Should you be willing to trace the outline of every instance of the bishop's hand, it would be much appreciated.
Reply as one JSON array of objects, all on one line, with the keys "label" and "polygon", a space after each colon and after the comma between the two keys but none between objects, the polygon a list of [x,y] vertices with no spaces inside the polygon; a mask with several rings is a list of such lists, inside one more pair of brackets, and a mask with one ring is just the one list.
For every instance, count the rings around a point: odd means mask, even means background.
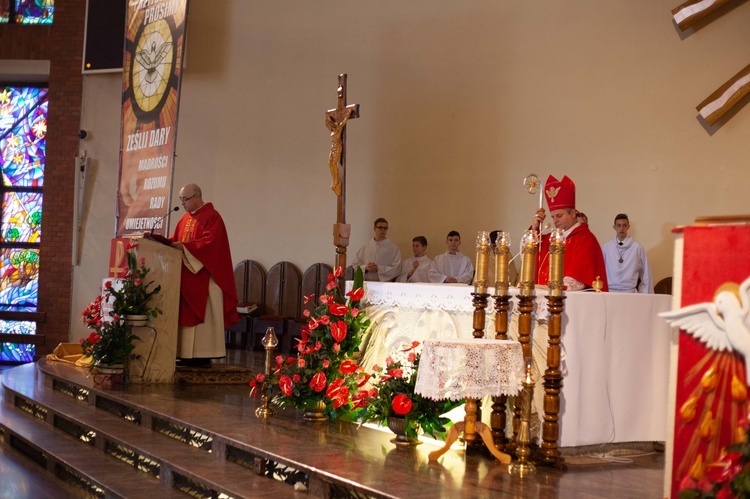
[{"label": "bishop's hand", "polygon": [[531,226],[532,230],[538,230],[540,226],[542,221],[544,220],[546,216],[546,212],[543,208],[539,208],[535,213]]}]

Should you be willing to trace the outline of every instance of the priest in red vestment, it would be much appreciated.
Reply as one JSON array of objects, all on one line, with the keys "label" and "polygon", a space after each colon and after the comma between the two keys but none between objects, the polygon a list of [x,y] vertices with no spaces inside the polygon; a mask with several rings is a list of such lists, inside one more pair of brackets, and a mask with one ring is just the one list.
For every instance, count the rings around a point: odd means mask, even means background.
[{"label": "priest in red vestment", "polygon": [[223,220],[212,204],[203,201],[200,187],[195,184],[187,184],[180,190],[179,199],[186,213],[179,221],[171,238],[173,247],[180,249],[183,253],[183,263],[181,273],[179,320],[180,331],[178,336],[177,355],[178,359],[193,359],[183,364],[210,366],[212,358],[221,358],[226,355],[224,330],[238,321],[237,306],[238,301],[236,292],[229,241]]},{"label": "priest in red vestment", "polygon": [[[597,239],[589,229],[588,224],[578,222],[575,206],[575,184],[566,175],[560,181],[550,175],[546,181],[544,193],[554,226],[564,231],[566,237],[563,269],[564,283],[567,290],[580,290],[590,288],[597,277],[603,282],[602,291],[608,291],[605,266],[602,251]],[[535,278],[536,284],[547,285],[549,280],[549,256],[550,234],[543,234],[541,247],[537,254]],[[531,229],[538,230],[546,215],[544,209],[540,208],[535,214]]]}]

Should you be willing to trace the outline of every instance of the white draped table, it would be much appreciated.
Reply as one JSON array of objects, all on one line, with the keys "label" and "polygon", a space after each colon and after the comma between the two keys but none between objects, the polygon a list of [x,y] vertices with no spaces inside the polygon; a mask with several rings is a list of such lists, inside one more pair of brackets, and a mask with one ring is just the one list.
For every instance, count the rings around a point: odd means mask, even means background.
[{"label": "white draped table", "polygon": [[[670,295],[568,292],[562,322],[562,358],[563,383],[560,418],[560,445],[564,447],[614,442],[645,441],[664,441],[666,435],[670,334],[668,324],[656,315],[671,308]],[[368,372],[375,364],[384,365],[387,356],[397,358],[403,345],[432,338],[472,338],[472,287],[458,284],[427,284],[366,282],[365,287],[366,314],[371,321],[370,331],[362,344],[362,364]],[[542,375],[546,366],[537,354],[547,354],[546,300],[540,288],[536,299],[533,335],[536,361]],[[494,310],[490,299],[485,330],[488,338],[494,338]],[[517,340],[517,309],[513,298],[509,336]],[[542,380],[537,378],[535,406],[543,396]]]}]

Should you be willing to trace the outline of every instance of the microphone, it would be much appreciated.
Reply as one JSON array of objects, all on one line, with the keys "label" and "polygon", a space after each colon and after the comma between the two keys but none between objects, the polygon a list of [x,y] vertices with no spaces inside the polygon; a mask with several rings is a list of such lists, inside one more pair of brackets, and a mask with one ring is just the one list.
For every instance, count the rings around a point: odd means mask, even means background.
[{"label": "microphone", "polygon": [[154,231],[156,227],[159,223],[164,221],[171,213],[179,210],[179,206],[176,206],[165,215],[157,220],[152,227],[150,233],[153,237]]}]

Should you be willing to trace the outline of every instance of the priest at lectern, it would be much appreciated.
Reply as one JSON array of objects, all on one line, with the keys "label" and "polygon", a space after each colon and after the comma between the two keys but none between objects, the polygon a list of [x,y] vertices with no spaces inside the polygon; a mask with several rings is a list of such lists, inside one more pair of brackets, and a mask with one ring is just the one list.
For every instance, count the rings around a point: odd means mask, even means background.
[{"label": "priest at lectern", "polygon": [[177,224],[174,234],[169,238],[173,246],[183,252],[181,276],[179,318],[179,330],[177,346],[178,365],[210,367],[211,359],[226,357],[224,330],[238,321],[236,292],[229,241],[223,220],[212,204],[203,201],[200,187],[195,184],[187,184],[180,190],[179,199],[186,213]]}]

